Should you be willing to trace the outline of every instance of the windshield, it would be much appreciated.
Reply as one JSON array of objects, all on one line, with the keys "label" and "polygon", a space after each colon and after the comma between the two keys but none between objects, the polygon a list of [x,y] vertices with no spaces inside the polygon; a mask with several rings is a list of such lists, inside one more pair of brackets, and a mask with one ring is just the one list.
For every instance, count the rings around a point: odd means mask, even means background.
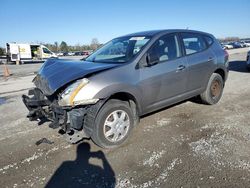
[{"label": "windshield", "polygon": [[91,55],[85,60],[95,62],[110,63],[123,63],[127,62],[133,58],[136,54],[138,54],[145,45],[150,39],[150,37],[141,36],[139,37],[122,37],[114,39],[106,44]]}]

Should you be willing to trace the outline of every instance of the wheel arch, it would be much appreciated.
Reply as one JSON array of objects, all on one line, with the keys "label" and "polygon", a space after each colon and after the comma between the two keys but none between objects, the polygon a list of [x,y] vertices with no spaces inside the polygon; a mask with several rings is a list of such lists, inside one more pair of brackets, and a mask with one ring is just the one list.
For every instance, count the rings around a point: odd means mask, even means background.
[{"label": "wheel arch", "polygon": [[107,98],[106,97],[106,101],[107,101],[111,99],[116,99],[124,101],[128,101],[131,108],[133,112],[134,118],[137,119],[138,119],[138,118],[141,113],[141,108],[139,103],[135,96],[128,92],[120,91],[122,92],[117,92],[111,95]]},{"label": "wheel arch", "polygon": [[213,73],[215,73],[219,74],[222,78],[225,84],[226,79],[226,75],[225,71],[221,68],[216,69]]}]

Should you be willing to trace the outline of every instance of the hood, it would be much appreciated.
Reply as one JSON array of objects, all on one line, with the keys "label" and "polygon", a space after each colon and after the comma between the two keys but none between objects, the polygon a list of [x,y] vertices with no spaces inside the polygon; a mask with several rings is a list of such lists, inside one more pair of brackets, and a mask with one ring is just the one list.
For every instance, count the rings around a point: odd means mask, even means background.
[{"label": "hood", "polygon": [[83,61],[74,61],[58,59],[48,59],[43,65],[36,76],[33,81],[37,88],[38,88],[47,96],[51,95],[57,91],[60,88],[64,86],[68,83],[73,81],[84,77],[92,73],[93,73],[109,69],[115,67],[122,65],[120,64],[115,64],[99,63]]}]

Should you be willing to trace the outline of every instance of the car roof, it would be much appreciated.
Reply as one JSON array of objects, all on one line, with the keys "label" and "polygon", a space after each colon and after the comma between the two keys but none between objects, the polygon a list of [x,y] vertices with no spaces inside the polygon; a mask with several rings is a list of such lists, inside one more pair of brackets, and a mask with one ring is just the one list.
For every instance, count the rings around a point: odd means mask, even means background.
[{"label": "car roof", "polygon": [[144,31],[128,34],[121,37],[138,36],[148,36],[152,37],[157,35],[160,34],[164,34],[178,32],[185,32],[198,33],[202,34],[211,35],[211,34],[199,31],[194,30],[182,29],[166,29],[162,30],[156,30]]}]

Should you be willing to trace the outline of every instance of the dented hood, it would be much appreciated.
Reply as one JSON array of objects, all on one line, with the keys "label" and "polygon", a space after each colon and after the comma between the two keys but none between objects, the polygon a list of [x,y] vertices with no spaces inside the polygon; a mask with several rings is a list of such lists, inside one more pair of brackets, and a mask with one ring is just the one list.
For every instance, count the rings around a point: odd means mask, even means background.
[{"label": "dented hood", "polygon": [[113,64],[101,63],[82,61],[74,61],[58,59],[48,59],[43,65],[36,76],[33,81],[37,88],[39,88],[44,94],[48,96],[53,94],[54,93],[60,88],[73,81],[84,77],[92,73],[93,73],[109,69],[118,66],[122,65],[120,64]]}]

